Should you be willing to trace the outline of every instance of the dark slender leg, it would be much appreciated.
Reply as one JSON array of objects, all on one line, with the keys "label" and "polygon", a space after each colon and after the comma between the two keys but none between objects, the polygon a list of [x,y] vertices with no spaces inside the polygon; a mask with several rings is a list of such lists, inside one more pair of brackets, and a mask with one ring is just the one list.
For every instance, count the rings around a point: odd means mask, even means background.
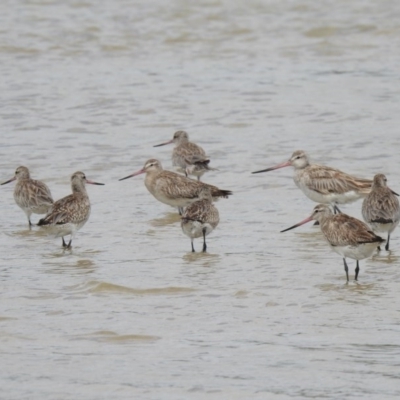
[{"label": "dark slender leg", "polygon": [[183,208],[182,207],[178,207],[179,216],[180,215],[184,214],[183,213]]},{"label": "dark slender leg", "polygon": [[381,250],[380,246],[377,246],[378,251],[382,251]]},{"label": "dark slender leg", "polygon": [[390,234],[389,232],[387,242],[385,248],[386,251],[389,251],[389,244],[390,238]]},{"label": "dark slender leg", "polygon": [[204,227],[203,232],[203,252],[206,252],[207,247],[206,242],[206,230]]},{"label": "dark slender leg", "polygon": [[359,271],[359,260],[357,260],[357,262],[355,272],[355,280],[356,282],[358,277]]},{"label": "dark slender leg", "polygon": [[346,273],[347,281],[347,282],[349,281],[348,268],[345,258],[343,258],[344,265],[344,269]]},{"label": "dark slender leg", "polygon": [[337,206],[336,203],[333,208],[334,210],[334,214],[338,214],[342,212],[341,211]]},{"label": "dark slender leg", "polygon": [[195,251],[193,243],[193,239],[191,242],[192,250],[192,252],[196,252]]},{"label": "dark slender leg", "polygon": [[64,240],[64,237],[62,237],[62,247],[65,248],[67,247],[67,245]]},{"label": "dark slender leg", "polygon": [[32,225],[33,225],[30,220],[30,218],[28,218],[29,226],[30,231],[32,229]]},{"label": "dark slender leg", "polygon": [[72,238],[71,238],[67,246],[66,245],[67,249],[71,249],[72,247]]}]

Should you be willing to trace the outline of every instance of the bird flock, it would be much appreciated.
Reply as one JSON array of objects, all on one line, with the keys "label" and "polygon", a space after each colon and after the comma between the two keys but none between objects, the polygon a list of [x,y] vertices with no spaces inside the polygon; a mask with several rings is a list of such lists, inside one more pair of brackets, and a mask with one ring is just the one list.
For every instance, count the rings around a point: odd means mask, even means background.
[{"label": "bird flock", "polygon": [[[322,233],[332,250],[342,256],[347,282],[349,281],[348,267],[346,258],[356,259],[355,279],[357,282],[359,271],[359,261],[371,256],[376,250],[380,251],[380,244],[386,241],[376,233],[387,233],[385,250],[389,251],[390,235],[399,223],[400,219],[400,209],[398,195],[387,186],[387,180],[384,174],[377,174],[372,181],[365,179],[354,177],[339,170],[322,165],[310,164],[308,157],[304,151],[298,150],[293,153],[289,160],[273,167],[253,172],[258,173],[266,172],[289,166],[293,166],[295,170],[294,179],[295,184],[301,189],[306,196],[315,202],[319,203],[308,218],[280,232],[288,231],[313,220],[319,225]],[[362,208],[362,213],[365,223],[340,211],[338,205],[350,203],[364,197]]]},{"label": "bird flock", "polygon": [[[191,240],[192,251],[195,251],[193,242],[195,238],[203,238],[203,252],[207,250],[206,238],[217,226],[219,222],[219,212],[212,202],[221,198],[227,198],[233,193],[229,190],[224,190],[200,181],[201,176],[206,172],[214,169],[208,166],[210,161],[205,152],[201,147],[189,141],[188,134],[184,131],[178,131],[174,135],[172,140],[161,145],[172,143],[176,144],[172,156],[173,165],[186,176],[174,172],[164,170],[159,160],[151,159],[147,161],[142,169],[120,180],[121,181],[140,174],[146,174],[144,183],[148,190],[158,201],[177,208],[182,218],[181,223],[182,230]],[[43,182],[31,179],[28,168],[20,165],[15,172],[14,177],[2,183],[4,185],[16,180],[14,195],[15,202],[26,214],[30,230],[33,225],[30,218],[32,214],[46,214],[37,224],[41,229],[45,229],[50,235],[62,238],[62,247],[70,250],[77,231],[85,225],[89,218],[91,209],[88,195],[86,189],[86,184],[105,185],[87,179],[84,173],[79,171],[74,173],[71,177],[71,184],[72,194],[54,202],[49,188]],[[190,179],[188,175],[194,175],[198,180]],[[70,236],[68,243],[64,240],[66,236]]]},{"label": "bird flock", "polygon": [[[321,165],[311,164],[306,153],[299,149],[286,161],[273,167],[253,172],[257,174],[289,166],[295,167],[294,182],[308,198],[315,202],[319,203],[308,218],[282,231],[285,232],[311,221],[319,225],[322,233],[331,248],[342,257],[347,280],[349,281],[347,258],[356,259],[355,280],[357,281],[359,273],[359,261],[371,256],[376,251],[381,251],[381,244],[386,242],[385,250],[389,251],[390,236],[400,222],[400,208],[398,195],[388,187],[385,175],[377,173],[373,180],[358,178],[336,169]],[[209,166],[210,159],[202,148],[189,140],[188,134],[184,131],[176,131],[171,140],[153,147],[175,144],[172,154],[172,166],[180,173],[164,170],[160,161],[156,159],[149,159],[140,170],[120,179],[120,181],[145,173],[144,183],[147,189],[158,201],[176,208],[181,216],[181,226],[183,233],[191,239],[191,251],[195,252],[194,239],[203,238],[203,253],[207,250],[206,237],[219,225],[219,213],[213,202],[221,198],[228,198],[233,192],[199,181],[205,172],[216,169]],[[16,180],[14,191],[15,202],[26,214],[30,230],[32,226],[31,214],[47,214],[36,224],[51,235],[62,238],[62,247],[70,250],[76,233],[88,221],[90,214],[90,203],[85,184],[101,185],[105,184],[89,180],[83,172],[75,172],[71,177],[71,194],[55,202],[47,185],[40,181],[31,179],[28,168],[21,166],[16,169],[14,177],[0,184],[4,185]],[[339,205],[350,203],[363,197],[362,212],[364,222],[341,212]],[[377,234],[387,233],[386,240]],[[64,240],[66,236],[70,236],[68,243]]]}]

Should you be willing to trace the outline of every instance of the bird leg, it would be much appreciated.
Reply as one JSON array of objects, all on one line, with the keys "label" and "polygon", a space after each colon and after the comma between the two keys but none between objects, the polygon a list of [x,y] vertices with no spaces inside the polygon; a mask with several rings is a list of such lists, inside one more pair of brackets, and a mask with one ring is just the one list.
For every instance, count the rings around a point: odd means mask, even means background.
[{"label": "bird leg", "polygon": [[355,272],[355,280],[356,282],[358,277],[359,271],[359,260],[357,260]]},{"label": "bird leg", "polygon": [[178,211],[179,215],[182,215],[183,213],[183,207],[178,207]]},{"label": "bird leg", "polygon": [[348,268],[345,258],[343,258],[344,265],[344,269],[346,273],[347,281],[347,282],[349,281]]},{"label": "bird leg", "polygon": [[201,251],[206,252],[207,247],[206,242],[206,230],[207,229],[203,228],[203,250]]},{"label": "bird leg", "polygon": [[386,251],[389,251],[389,245],[390,237],[390,233],[388,233],[388,237],[387,242],[385,248]]},{"label": "bird leg", "polygon": [[62,247],[65,249],[71,249],[72,245],[71,247],[72,241],[72,237],[70,240],[67,245],[66,241],[65,243],[64,237],[62,237]]},{"label": "bird leg", "polygon": [[193,240],[191,240],[192,252],[196,252],[195,251],[193,243]]},{"label": "bird leg", "polygon": [[342,212],[341,211],[337,206],[335,203],[333,209],[334,210],[334,214],[338,214]]}]

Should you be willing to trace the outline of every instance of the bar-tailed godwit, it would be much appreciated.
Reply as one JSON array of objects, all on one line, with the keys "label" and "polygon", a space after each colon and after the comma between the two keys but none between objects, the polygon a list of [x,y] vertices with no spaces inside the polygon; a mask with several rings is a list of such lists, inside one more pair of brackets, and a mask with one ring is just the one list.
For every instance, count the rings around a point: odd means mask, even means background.
[{"label": "bar-tailed godwit", "polygon": [[[77,171],[71,177],[71,182],[72,194],[65,197],[55,202],[53,207],[49,214],[47,215],[39,221],[38,225],[46,229],[48,232],[56,237],[62,237],[62,247],[70,249],[72,242],[76,233],[89,219],[91,207],[85,184],[104,185],[103,183],[99,183],[88,180],[83,172]],[[70,235],[70,239],[67,245],[63,237]]]},{"label": "bar-tailed godwit", "polygon": [[310,164],[307,154],[302,149],[294,152],[289,160],[273,167],[253,172],[253,174],[271,171],[280,168],[291,166],[295,168],[294,180],[295,184],[299,187],[308,198],[315,202],[332,205],[335,211],[341,212],[336,205],[340,204],[344,204],[352,202],[366,196],[371,191],[372,180],[357,178],[347,174],[339,170],[322,165]]},{"label": "bar-tailed godwit", "polygon": [[123,178],[119,179],[120,181],[141,174],[146,173],[145,185],[149,192],[159,201],[170,206],[178,208],[181,214],[183,208],[198,200],[200,191],[204,187],[209,187],[213,198],[216,199],[220,197],[226,198],[233,193],[228,190],[222,190],[214,186],[194,180],[170,171],[163,170],[161,163],[156,159],[150,159],[145,163],[143,168],[136,172]]},{"label": "bar-tailed godwit", "polygon": [[369,227],[363,222],[357,219],[342,213],[334,215],[328,205],[324,204],[320,204],[315,207],[311,216],[293,226],[280,232],[285,232],[313,220],[318,221],[323,234],[330,246],[334,251],[343,257],[344,267],[346,273],[347,281],[349,281],[348,268],[346,261],[346,257],[357,260],[355,272],[355,280],[357,281],[359,270],[359,260],[369,257],[384,240],[371,231]]},{"label": "bar-tailed godwit", "polygon": [[364,200],[362,207],[362,214],[364,219],[371,227],[374,232],[387,232],[388,236],[385,248],[388,252],[389,246],[390,236],[399,223],[400,219],[400,208],[399,201],[396,194],[387,186],[387,179],[385,175],[381,174],[374,175],[372,190]]},{"label": "bar-tailed godwit", "polygon": [[9,183],[15,180],[17,181],[14,190],[14,198],[16,203],[25,213],[28,219],[30,229],[32,225],[30,218],[32,213],[39,214],[45,214],[49,212],[54,202],[50,191],[46,184],[40,181],[31,179],[29,171],[27,167],[21,166],[16,169],[14,177],[3,183],[1,185]]},{"label": "bar-tailed godwit", "polygon": [[186,176],[191,175],[197,176],[198,181],[202,175],[209,170],[214,170],[209,165],[210,159],[206,155],[205,151],[201,147],[194,143],[189,141],[188,135],[186,131],[176,131],[172,140],[153,146],[154,147],[164,146],[171,143],[175,144],[172,154],[172,165],[177,168],[178,171],[184,173]]},{"label": "bar-tailed godwit", "polygon": [[196,238],[203,237],[203,252],[206,252],[207,247],[206,242],[206,236],[210,234],[217,226],[219,222],[219,214],[217,208],[212,203],[211,191],[209,187],[203,187],[199,193],[199,200],[189,205],[182,214],[181,226],[183,231],[191,240],[192,252],[195,252],[193,241]]}]

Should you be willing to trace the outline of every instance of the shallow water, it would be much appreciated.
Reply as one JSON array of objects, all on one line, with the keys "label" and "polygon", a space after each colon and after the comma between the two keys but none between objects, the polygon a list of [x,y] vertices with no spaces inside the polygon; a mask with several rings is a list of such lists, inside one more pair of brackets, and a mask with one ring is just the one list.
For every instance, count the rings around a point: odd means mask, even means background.
[{"label": "shallow water", "polygon": [[[309,225],[284,234],[278,232],[308,216],[314,205],[294,185],[290,168],[257,175],[249,173],[285,160],[297,149],[306,149],[316,163],[326,164],[365,178],[383,171],[393,189],[399,192],[399,87],[398,83],[400,7],[397,1],[309,2],[269,1],[228,2],[219,0],[190,3],[183,1],[14,1],[0,3],[1,121],[1,182],[11,178],[17,166],[28,165],[34,178],[46,181],[57,199],[70,193],[69,176],[82,169],[89,179],[106,183],[104,187],[88,186],[93,210],[89,221],[77,235],[72,252],[61,250],[61,241],[27,229],[26,216],[13,202],[13,183],[2,186],[0,289],[1,397],[7,399],[175,399],[398,398],[400,391],[398,368],[400,354],[399,271],[400,232],[393,233],[390,255],[386,251],[361,262],[360,282],[346,284],[341,258],[328,250],[317,227]],[[203,180],[235,192],[231,198],[217,202],[221,223],[208,238],[208,254],[190,252],[190,240],[182,234],[175,210],[156,201],[145,189],[141,175],[119,183],[118,179],[141,168],[147,159],[157,157],[170,169],[172,147],[151,147],[171,138],[177,129],[184,129],[207,151],[216,170],[207,174]],[[341,207],[347,213],[361,218],[361,202]],[[350,272],[354,276],[355,261],[349,261]]]}]

